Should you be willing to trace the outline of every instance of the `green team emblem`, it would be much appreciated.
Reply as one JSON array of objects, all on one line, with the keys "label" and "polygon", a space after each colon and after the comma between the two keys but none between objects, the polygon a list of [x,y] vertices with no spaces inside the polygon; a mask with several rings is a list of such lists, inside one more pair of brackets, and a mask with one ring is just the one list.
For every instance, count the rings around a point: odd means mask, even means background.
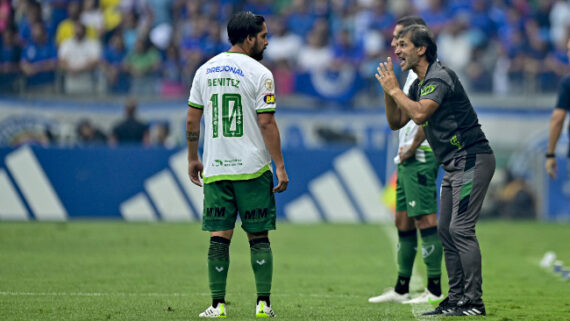
[{"label": "green team emblem", "polygon": [[431,93],[435,90],[435,85],[431,84],[433,85],[430,85],[426,86],[421,89],[420,97],[426,95],[430,94]]},{"label": "green team emblem", "polygon": [[454,135],[450,140],[450,144],[452,144],[452,145],[457,147],[458,151],[460,149],[462,149],[462,145],[459,141],[457,137],[457,135]]}]

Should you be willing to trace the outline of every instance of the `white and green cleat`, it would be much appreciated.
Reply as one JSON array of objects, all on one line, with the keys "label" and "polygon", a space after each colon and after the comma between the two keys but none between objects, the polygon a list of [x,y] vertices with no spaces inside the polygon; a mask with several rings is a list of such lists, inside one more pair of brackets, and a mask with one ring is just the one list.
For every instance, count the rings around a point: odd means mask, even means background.
[{"label": "white and green cleat", "polygon": [[259,318],[271,318],[275,317],[275,314],[272,309],[270,305],[269,307],[265,301],[259,301],[256,306],[256,317]]},{"label": "white and green cleat", "polygon": [[400,294],[396,292],[395,292],[394,288],[390,288],[382,294],[378,296],[372,297],[368,299],[368,302],[373,303],[393,302],[400,303],[411,299],[410,293]]},{"label": "white and green cleat", "polygon": [[227,315],[224,303],[219,303],[215,308],[212,306],[208,307],[205,311],[199,314],[199,317],[208,318],[225,318],[228,316]]},{"label": "white and green cleat", "polygon": [[424,304],[426,303],[437,304],[444,300],[444,297],[442,293],[440,296],[437,296],[432,293],[427,289],[426,288],[424,292],[423,292],[418,296],[412,299],[405,301],[401,302],[404,304]]}]

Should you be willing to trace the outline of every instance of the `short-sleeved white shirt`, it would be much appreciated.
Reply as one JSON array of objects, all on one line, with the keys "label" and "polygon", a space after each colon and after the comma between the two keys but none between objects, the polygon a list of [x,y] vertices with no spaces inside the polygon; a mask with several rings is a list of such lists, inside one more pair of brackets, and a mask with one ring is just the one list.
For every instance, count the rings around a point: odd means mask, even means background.
[{"label": "short-sleeved white shirt", "polygon": [[[398,131],[399,139],[399,147],[411,145],[416,134],[418,130],[419,125],[415,124],[412,119],[407,124]],[[425,162],[425,151],[432,151],[427,140],[424,140],[416,151],[415,157],[419,161]],[[403,91],[407,96],[412,83],[417,79],[417,75],[411,70],[409,70],[407,78],[403,88]],[[400,162],[400,158],[398,154],[397,154],[393,161],[397,164],[401,163]]]},{"label": "short-sleeved white shirt", "polygon": [[259,62],[245,54],[238,53],[224,52],[212,58],[199,68],[196,72],[190,92],[189,103],[190,108],[203,109],[205,129],[204,135],[204,148],[202,160],[204,165],[203,179],[205,183],[209,183],[221,180],[244,180],[256,178],[271,168],[271,157],[265,145],[258,123],[257,113],[274,112],[276,108],[274,81],[272,73]]}]

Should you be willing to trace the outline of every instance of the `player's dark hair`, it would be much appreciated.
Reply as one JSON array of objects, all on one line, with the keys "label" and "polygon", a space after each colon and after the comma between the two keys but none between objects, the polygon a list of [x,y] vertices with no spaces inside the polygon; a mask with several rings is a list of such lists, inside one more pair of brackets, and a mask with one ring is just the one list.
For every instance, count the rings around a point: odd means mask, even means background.
[{"label": "player's dark hair", "polygon": [[429,63],[434,62],[437,58],[437,45],[435,41],[433,33],[424,25],[415,24],[404,28],[400,31],[397,37],[398,38],[409,35],[410,40],[414,45],[416,47],[426,47],[425,55]]},{"label": "player's dark hair", "polygon": [[400,25],[405,28],[411,25],[416,25],[414,24],[420,25],[427,26],[426,22],[420,17],[418,16],[405,16],[401,18],[396,22],[396,25]]},{"label": "player's dark hair", "polygon": [[265,20],[263,16],[256,15],[249,11],[243,11],[235,14],[231,17],[228,23],[227,28],[228,36],[231,43],[233,45],[241,43],[249,36],[255,37],[262,30]]}]

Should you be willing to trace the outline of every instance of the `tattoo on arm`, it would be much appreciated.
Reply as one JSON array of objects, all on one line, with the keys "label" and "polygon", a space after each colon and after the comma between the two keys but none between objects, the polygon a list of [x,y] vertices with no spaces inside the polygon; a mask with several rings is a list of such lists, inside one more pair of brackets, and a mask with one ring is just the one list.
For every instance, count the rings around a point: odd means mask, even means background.
[{"label": "tattoo on arm", "polygon": [[187,131],[186,133],[186,137],[188,141],[192,142],[197,141],[199,140],[200,132],[195,132]]}]

